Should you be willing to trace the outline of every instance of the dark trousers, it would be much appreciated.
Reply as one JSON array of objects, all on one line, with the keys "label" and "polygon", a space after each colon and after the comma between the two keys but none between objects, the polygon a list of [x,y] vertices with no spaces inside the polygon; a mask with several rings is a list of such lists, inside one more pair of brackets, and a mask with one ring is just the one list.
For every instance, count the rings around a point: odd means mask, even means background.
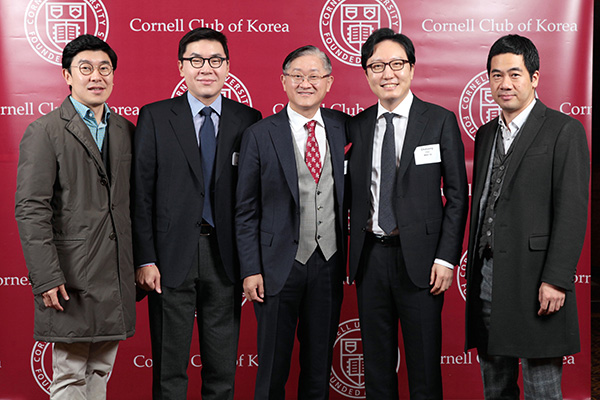
[{"label": "dark trousers", "polygon": [[443,304],[443,294],[435,296],[431,295],[428,288],[423,289],[414,286],[407,273],[400,246],[385,246],[367,239],[363,251],[361,270],[357,279],[357,296],[364,356],[366,396],[370,400],[395,400],[399,399],[397,370],[398,362],[398,322],[400,322],[404,344],[405,361],[407,365],[410,399],[443,399],[440,361],[441,357],[441,312]]},{"label": "dark trousers", "polygon": [[258,367],[255,392],[255,400],[285,400],[285,385],[288,378],[296,329],[300,348],[300,373],[297,399],[304,400],[327,399],[329,395],[329,380],[332,361],[333,346],[337,331],[343,294],[343,271],[340,267],[337,253],[326,261],[318,249],[304,266],[295,261],[291,272],[281,292],[273,296],[266,296],[264,303],[254,303],[258,326]]},{"label": "dark trousers", "polygon": [[203,400],[233,400],[241,303],[241,286],[232,284],[226,275],[219,255],[216,236],[201,236],[198,245],[198,257],[184,282],[177,288],[162,287],[163,294],[152,292],[149,296],[149,314],[153,362],[153,399],[167,400],[186,399],[188,379],[187,372],[195,315],[198,329],[202,367],[202,388],[201,392]]}]

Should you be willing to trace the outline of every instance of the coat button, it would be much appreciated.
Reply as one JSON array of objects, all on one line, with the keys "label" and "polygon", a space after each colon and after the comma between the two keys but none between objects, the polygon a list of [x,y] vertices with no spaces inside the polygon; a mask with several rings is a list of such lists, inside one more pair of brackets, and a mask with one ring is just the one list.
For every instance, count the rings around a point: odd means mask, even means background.
[{"label": "coat button", "polygon": [[107,186],[108,184],[108,182],[106,178],[102,178],[100,181],[101,185],[103,186]]},{"label": "coat button", "polygon": [[116,234],[113,232],[112,231],[109,235],[109,239],[111,240],[115,240],[116,238]]}]

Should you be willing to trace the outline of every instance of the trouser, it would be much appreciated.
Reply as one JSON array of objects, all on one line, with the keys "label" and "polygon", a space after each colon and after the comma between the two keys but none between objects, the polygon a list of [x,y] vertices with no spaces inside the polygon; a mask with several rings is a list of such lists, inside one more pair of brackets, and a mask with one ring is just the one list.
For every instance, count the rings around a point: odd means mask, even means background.
[{"label": "trouser", "polygon": [[373,241],[368,234],[363,250],[359,275],[357,277],[357,294],[364,358],[366,397],[370,400],[397,400],[399,396],[397,371],[398,363],[398,323],[400,322],[404,344],[404,350],[411,399],[439,399],[443,398],[440,360],[441,356],[441,312],[443,304],[443,294],[434,296],[429,292],[429,288],[420,288],[414,285],[408,276],[400,245],[387,246]]},{"label": "trouser", "polygon": [[337,253],[326,261],[318,248],[305,265],[295,261],[289,276],[282,290],[277,295],[265,296],[265,303],[254,303],[258,326],[258,367],[254,400],[285,400],[285,386],[289,373],[296,329],[300,348],[300,373],[297,400],[326,400],[329,395],[329,380],[332,361],[333,347],[337,331],[343,294],[343,274]]},{"label": "trouser", "polygon": [[233,400],[241,306],[241,285],[231,283],[226,274],[220,257],[216,236],[200,236],[198,247],[197,262],[193,265],[183,283],[176,288],[162,287],[162,295],[155,292],[149,294],[149,314],[153,361],[153,400],[185,400],[187,396],[188,377],[187,372],[195,315],[199,334],[202,384],[201,394],[203,400]]},{"label": "trouser", "polygon": [[107,382],[115,361],[119,342],[114,340],[94,343],[89,342],[67,343],[54,343],[52,354],[53,379],[49,388],[51,400],[101,400],[106,399]]}]

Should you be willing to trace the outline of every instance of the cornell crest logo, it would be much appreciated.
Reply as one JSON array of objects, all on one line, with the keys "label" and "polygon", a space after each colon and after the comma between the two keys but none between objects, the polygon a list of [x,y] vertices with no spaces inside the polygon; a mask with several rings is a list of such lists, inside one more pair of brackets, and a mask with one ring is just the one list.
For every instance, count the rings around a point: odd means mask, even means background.
[{"label": "cornell crest logo", "polygon": [[[252,107],[252,101],[249,93],[243,82],[230,72],[226,79],[223,87],[221,93],[224,97],[231,99]],[[187,89],[187,86],[183,78],[176,87],[171,96],[172,98],[178,96],[183,95]]]},{"label": "cornell crest logo", "polygon": [[[30,363],[33,376],[35,380],[41,389],[48,394],[50,394],[49,388],[52,381],[52,354],[53,344],[51,343],[36,341],[34,344],[31,354],[31,358]],[[108,380],[113,372],[109,373]]]},{"label": "cornell crest logo", "polygon": [[[330,387],[340,394],[352,399],[366,399],[366,393],[364,375],[364,361],[359,319],[352,319],[344,322],[339,325],[336,339],[333,351],[333,359],[332,372],[330,378]],[[398,350],[398,363],[396,369],[398,371],[400,363],[400,353]]]},{"label": "cornell crest logo", "polygon": [[99,0],[60,1],[44,0],[31,0],[25,12],[25,32],[30,45],[39,56],[51,63],[61,65],[62,50],[66,44],[82,34],[92,34],[103,40],[107,39],[109,24],[107,12],[103,3]]},{"label": "cornell crest logo", "polygon": [[462,256],[460,262],[459,266],[456,270],[456,275],[457,287],[459,291],[462,298],[466,301],[466,287],[467,283],[466,274],[466,270],[468,251],[465,251]]},{"label": "cornell crest logo", "polygon": [[500,115],[501,109],[495,102],[488,84],[489,82],[487,71],[483,71],[474,77],[465,87],[460,97],[459,112],[460,123],[467,134],[474,140],[478,128],[496,117]]},{"label": "cornell crest logo", "polygon": [[374,30],[387,26],[397,32],[401,32],[402,23],[399,9],[393,1],[387,0],[328,0],[323,7],[320,18],[320,30],[321,38],[327,49],[335,58],[344,63],[353,66],[361,66],[361,59],[360,50],[362,45]]}]

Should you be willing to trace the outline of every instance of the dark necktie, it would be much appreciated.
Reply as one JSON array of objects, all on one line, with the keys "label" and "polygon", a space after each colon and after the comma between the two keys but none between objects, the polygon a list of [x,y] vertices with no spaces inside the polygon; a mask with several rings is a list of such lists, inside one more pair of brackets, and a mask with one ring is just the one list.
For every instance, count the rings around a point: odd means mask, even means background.
[{"label": "dark necktie", "polygon": [[200,112],[204,117],[204,121],[200,129],[200,148],[204,181],[204,190],[205,194],[203,212],[203,219],[214,227],[212,207],[212,181],[213,169],[216,151],[216,145],[215,130],[211,115],[213,111],[211,107],[204,107]]},{"label": "dark necktie", "polygon": [[316,183],[318,183],[320,177],[321,169],[320,153],[318,143],[316,139],[315,132],[316,120],[311,120],[305,125],[308,131],[307,144],[306,142],[305,161],[307,166]]},{"label": "dark necktie", "polygon": [[379,205],[378,223],[385,233],[389,235],[396,228],[396,224],[393,200],[393,194],[396,175],[396,156],[395,149],[394,126],[392,122],[394,114],[390,113],[383,114],[386,121],[386,128],[383,140],[381,156]]}]

